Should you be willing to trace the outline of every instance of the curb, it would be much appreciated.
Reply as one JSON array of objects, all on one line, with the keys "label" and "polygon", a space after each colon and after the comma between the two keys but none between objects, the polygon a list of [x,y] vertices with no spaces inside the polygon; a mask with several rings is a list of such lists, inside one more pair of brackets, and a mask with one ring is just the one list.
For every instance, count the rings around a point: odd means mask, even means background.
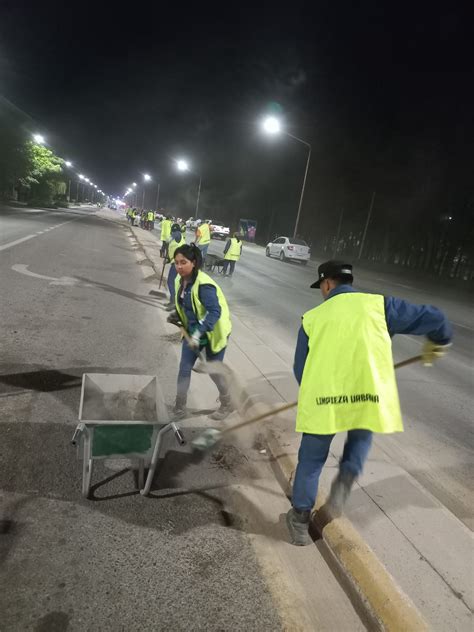
[{"label": "curb", "polygon": [[[350,589],[370,621],[376,629],[393,632],[410,631],[426,631],[431,629],[409,597],[404,593],[373,551],[364,541],[361,536],[348,520],[343,517],[328,522],[318,513],[325,500],[319,493],[315,508],[314,525],[327,546],[339,569],[348,583]],[[278,474],[289,490],[296,466],[293,456],[288,454],[280,444],[278,439],[271,430],[267,430],[265,440]]]}]

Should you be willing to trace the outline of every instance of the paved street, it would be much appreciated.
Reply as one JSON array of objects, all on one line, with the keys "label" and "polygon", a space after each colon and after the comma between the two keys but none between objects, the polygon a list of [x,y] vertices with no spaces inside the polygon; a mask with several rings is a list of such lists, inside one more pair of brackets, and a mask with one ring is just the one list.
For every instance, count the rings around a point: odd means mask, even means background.
[{"label": "paved street", "polygon": [[[94,209],[47,211],[0,208],[1,317],[3,332],[0,378],[1,582],[2,630],[192,630],[365,629],[317,546],[307,552],[288,545],[282,517],[289,504],[258,445],[246,450],[227,443],[205,457],[191,455],[188,448],[178,448],[171,437],[148,499],[136,492],[134,472],[122,461],[109,460],[95,470],[92,500],[84,500],[80,493],[80,465],[70,441],[78,416],[80,381],[84,372],[157,374],[169,403],[173,400],[177,363],[178,337],[156,319],[156,301],[148,292],[157,285],[146,280],[145,266],[137,264],[137,247],[130,239],[128,229],[98,218]],[[203,416],[184,429],[188,440],[200,431]],[[236,310],[245,308],[235,295],[231,298]]]}]

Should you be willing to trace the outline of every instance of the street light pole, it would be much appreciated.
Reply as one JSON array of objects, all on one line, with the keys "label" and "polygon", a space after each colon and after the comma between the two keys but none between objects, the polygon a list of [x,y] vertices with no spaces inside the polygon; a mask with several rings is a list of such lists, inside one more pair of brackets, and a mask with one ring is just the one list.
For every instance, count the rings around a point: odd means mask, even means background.
[{"label": "street light pole", "polygon": [[300,217],[304,195],[307,176],[308,173],[312,149],[310,144],[295,136],[287,132],[285,132],[287,135],[305,145],[308,149],[308,153],[303,181],[296,220],[293,234],[293,238],[296,238],[297,234]]},{"label": "street light pole", "polygon": [[202,179],[203,178],[199,177],[199,181],[197,198],[195,214],[195,218],[196,220],[198,216],[198,212],[200,197],[201,189]]},{"label": "street light pole", "polygon": [[142,201],[142,210],[144,210],[145,196],[145,184],[143,184],[143,188]]},{"label": "street light pole", "polygon": [[358,255],[358,259],[360,259],[362,255],[366,237],[367,231],[371,216],[376,192],[374,191],[372,195],[371,201],[369,209],[365,226],[361,242],[359,253]]},{"label": "street light pole", "polygon": [[158,212],[159,206],[159,202],[160,186],[160,182],[158,182],[157,187],[156,202],[155,207],[155,211]]}]

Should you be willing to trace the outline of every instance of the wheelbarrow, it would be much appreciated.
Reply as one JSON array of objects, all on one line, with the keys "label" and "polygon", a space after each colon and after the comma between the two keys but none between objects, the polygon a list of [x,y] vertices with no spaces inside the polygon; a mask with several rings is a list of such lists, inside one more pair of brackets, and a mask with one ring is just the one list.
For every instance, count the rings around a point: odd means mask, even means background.
[{"label": "wheelbarrow", "polygon": [[[142,495],[149,493],[159,456],[160,449],[164,435],[172,430],[179,445],[185,445],[184,436],[176,423],[170,421],[159,384],[156,376],[118,374],[103,374],[83,373],[78,423],[71,441],[82,453],[83,462],[82,473],[82,495],[89,498],[94,461],[101,459],[136,459],[138,467],[138,486]],[[149,468],[145,482],[145,468]]]}]

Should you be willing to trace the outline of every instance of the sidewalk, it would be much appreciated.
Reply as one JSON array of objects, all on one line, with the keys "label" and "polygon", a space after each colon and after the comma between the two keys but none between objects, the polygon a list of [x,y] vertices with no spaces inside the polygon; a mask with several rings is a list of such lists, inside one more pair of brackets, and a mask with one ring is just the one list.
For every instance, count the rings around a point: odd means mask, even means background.
[{"label": "sidewalk", "polygon": [[[471,532],[406,472],[388,459],[383,450],[383,441],[379,441],[373,448],[363,476],[352,494],[348,505],[347,520],[333,521],[343,534],[346,523],[348,534],[352,525],[369,546],[403,591],[408,595],[433,630],[472,630],[473,585],[473,553]],[[239,376],[245,376],[246,386],[252,393],[259,393],[263,400],[274,405],[295,400],[297,396],[297,385],[291,372],[291,367],[264,342],[259,331],[250,329],[233,313],[233,330],[226,361]],[[296,465],[299,436],[294,431],[294,413],[285,415],[271,422],[271,430],[276,442],[270,442],[280,477],[288,477]],[[150,233],[135,227],[132,230],[156,270],[161,269],[163,260],[159,258],[159,239],[156,231]],[[341,453],[344,437],[338,436],[333,443],[329,460],[321,478],[320,498],[325,496],[336,470],[338,457]],[[197,393],[212,404],[216,390],[205,376],[193,375],[191,398]],[[105,210],[98,215],[124,223],[125,219],[116,212]],[[194,403],[202,408],[204,400]]]}]

